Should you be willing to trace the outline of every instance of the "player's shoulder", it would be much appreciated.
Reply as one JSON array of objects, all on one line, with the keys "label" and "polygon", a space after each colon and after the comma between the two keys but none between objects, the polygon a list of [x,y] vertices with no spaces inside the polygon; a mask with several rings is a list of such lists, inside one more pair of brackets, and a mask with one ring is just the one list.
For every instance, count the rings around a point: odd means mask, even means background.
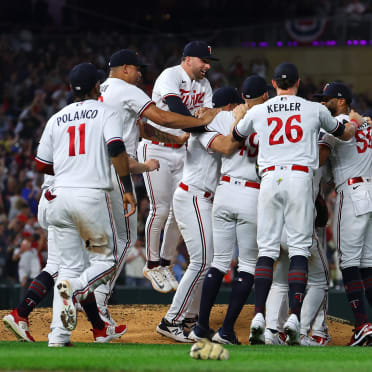
[{"label": "player's shoulder", "polygon": [[157,79],[157,81],[159,80],[171,78],[175,79],[176,78],[181,79],[184,74],[184,71],[181,65],[175,65],[177,66],[173,66],[165,68],[160,74]]},{"label": "player's shoulder", "polygon": [[340,122],[345,122],[343,121],[349,122],[350,118],[349,120],[349,115],[343,114],[339,114],[341,115],[337,115],[335,118]]}]

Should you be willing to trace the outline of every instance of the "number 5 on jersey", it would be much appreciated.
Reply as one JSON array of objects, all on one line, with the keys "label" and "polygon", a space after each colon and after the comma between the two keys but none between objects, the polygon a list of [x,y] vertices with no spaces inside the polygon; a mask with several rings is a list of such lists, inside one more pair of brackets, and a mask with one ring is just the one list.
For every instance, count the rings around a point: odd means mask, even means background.
[{"label": "number 5 on jersey", "polygon": [[[76,155],[75,150],[75,139],[76,127],[74,126],[70,126],[67,130],[67,131],[69,135],[69,156],[74,156]],[[85,128],[86,124],[81,124],[78,126],[79,138],[79,142],[78,140],[79,146],[79,154],[85,154]]]}]

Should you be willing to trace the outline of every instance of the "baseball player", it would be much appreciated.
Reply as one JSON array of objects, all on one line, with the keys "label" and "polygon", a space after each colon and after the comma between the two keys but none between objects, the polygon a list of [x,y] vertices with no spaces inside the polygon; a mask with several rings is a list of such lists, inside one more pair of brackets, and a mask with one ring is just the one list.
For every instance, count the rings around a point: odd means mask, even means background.
[{"label": "baseball player", "polygon": [[[40,172],[55,175],[53,190],[44,195],[49,202],[46,213],[47,223],[54,226],[56,244],[60,261],[58,281],[56,285],[62,301],[61,308],[61,319],[68,332],[76,327],[76,314],[75,303],[84,300],[94,299],[93,290],[102,283],[107,282],[112,276],[116,268],[114,254],[117,239],[108,192],[112,187],[109,162],[109,156],[121,180],[126,187],[126,192],[123,196],[123,203],[126,209],[129,202],[131,209],[128,216],[134,213],[136,208],[129,175],[128,161],[122,137],[122,125],[119,115],[109,107],[95,100],[99,97],[99,78],[95,66],[89,63],[82,63],[71,70],[69,78],[71,86],[77,98],[76,102],[64,108],[49,119],[41,138],[36,158],[37,168]],[[115,327],[103,322],[97,313],[96,319],[90,319],[94,328],[93,332],[95,340],[99,342],[119,337],[127,331],[125,324]],[[90,266],[84,270],[84,250],[81,245],[81,239],[85,242],[89,255]]]},{"label": "baseball player", "polygon": [[[137,121],[141,116],[150,119],[154,122],[164,126],[176,128],[183,128],[207,124],[214,116],[213,112],[206,113],[206,116],[201,119],[161,110],[154,103],[144,92],[135,85],[141,77],[140,68],[142,64],[137,54],[130,50],[123,49],[116,52],[111,56],[109,64],[110,68],[109,78],[101,86],[101,100],[119,112],[124,127],[122,136],[125,141],[131,167],[135,165],[140,172],[149,172],[156,168],[138,167],[138,163],[135,159],[139,136],[155,141],[170,143],[175,146],[181,146],[189,136],[185,133],[180,137],[161,131],[145,123],[137,127]],[[125,262],[125,256],[129,248],[134,245],[137,239],[137,215],[133,214],[130,218],[125,217],[127,211],[123,209],[121,199],[125,188],[114,171],[111,172],[114,189],[110,194],[113,208],[113,214],[119,238],[117,251],[114,252],[117,263],[117,269],[114,275],[107,284],[96,289],[95,293],[100,310],[106,320],[112,322],[113,321],[107,309],[107,304],[115,283]],[[148,156],[142,163],[146,165],[153,156]],[[159,169],[158,162],[155,167]]]},{"label": "baseball player", "polygon": [[[317,208],[317,217],[314,222],[316,228],[312,246],[310,250],[311,255],[308,262],[308,278],[306,295],[302,306],[301,313],[300,344],[304,346],[324,346],[329,343],[330,338],[326,322],[327,295],[328,289],[328,269],[327,260],[325,252],[325,227],[328,215],[325,210],[325,217],[321,218],[321,208]],[[265,344],[285,344],[282,336],[283,326],[288,314],[288,281],[287,277],[289,265],[287,239],[286,231],[284,229],[281,241],[281,252],[275,270],[273,277],[273,283],[270,290],[266,304],[266,319]],[[321,178],[327,180],[327,167],[324,166],[314,171],[313,194],[315,199],[319,192],[319,185]],[[308,336],[311,329],[313,337]]]},{"label": "baseball player", "polygon": [[[175,217],[190,257],[190,262],[180,282],[169,310],[156,329],[158,333],[180,342],[193,342],[187,336],[185,330],[185,323],[194,323],[199,312],[202,283],[212,260],[213,252],[212,221],[212,201],[219,177],[220,161],[220,153],[230,154],[237,149],[239,144],[233,141],[231,133],[227,136],[222,135],[216,131],[197,134],[191,134],[187,150],[182,180],[174,193],[173,202]],[[235,118],[234,113],[224,111],[219,113],[211,124],[214,128],[223,126],[229,128],[240,119],[242,115]]]},{"label": "baseball player", "polygon": [[42,272],[36,276],[28,288],[23,299],[17,308],[7,315],[3,317],[3,322],[16,336],[20,340],[31,342],[36,342],[29,331],[29,322],[28,317],[35,307],[41,301],[44,296],[54,285],[54,280],[58,274],[58,268],[59,264],[58,253],[56,250],[53,239],[53,227],[47,225],[45,218],[46,205],[47,201],[44,197],[46,190],[53,185],[53,176],[45,175],[44,183],[41,188],[42,192],[38,207],[38,222],[43,229],[48,230],[48,261]]},{"label": "baseball player", "polygon": [[259,253],[255,271],[255,316],[251,322],[250,344],[264,343],[265,320],[264,316],[266,300],[272,283],[273,265],[280,252],[280,240],[284,224],[286,225],[290,264],[288,276],[289,300],[291,313],[284,326],[288,345],[299,344],[300,325],[299,321],[302,303],[307,281],[307,260],[312,242],[314,214],[314,204],[312,192],[312,184],[313,170],[318,167],[318,157],[317,138],[321,127],[344,140],[352,138],[362,118],[354,112],[351,118],[360,120],[344,124],[337,121],[320,104],[308,101],[296,96],[300,82],[296,66],[289,63],[282,63],[275,68],[272,83],[277,92],[277,96],[260,105],[254,106],[236,126],[233,131],[234,138],[238,141],[242,141],[254,131],[258,134],[259,145],[258,160],[259,172],[262,178],[258,202],[257,239]]},{"label": "baseball player", "polygon": [[[324,143],[328,145],[328,150],[337,196],[336,205],[337,217],[334,228],[341,270],[346,294],[355,318],[355,329],[348,346],[361,345],[370,339],[372,334],[372,325],[367,321],[365,298],[372,305],[372,216],[372,172],[371,129],[367,120],[349,141],[343,142],[329,135],[323,137]],[[320,97],[322,102],[336,119],[340,121],[351,121],[350,104],[352,100],[352,93],[346,85],[334,82],[326,85]]]},{"label": "baseball player", "polygon": [[[53,286],[58,275],[59,265],[59,256],[54,241],[54,227],[48,224],[46,218],[46,210],[48,203],[45,194],[54,184],[54,177],[46,174],[41,188],[42,192],[38,206],[38,222],[43,229],[47,231],[48,235],[48,255],[46,265],[38,276],[36,276],[28,288],[24,298],[17,308],[3,318],[4,324],[15,334],[18,339],[30,342],[35,342],[29,331],[29,322],[28,317],[33,310],[42,300]],[[53,318],[51,327],[52,331],[49,335],[49,342],[48,346],[64,346],[69,343],[70,332],[65,329],[60,321],[59,314]],[[105,72],[101,70],[97,70],[101,82],[106,79]],[[89,315],[90,311],[88,307],[85,312]],[[71,104],[73,101],[73,94],[71,94]],[[65,339],[61,342],[57,341],[62,338]],[[58,301],[58,296],[53,297]],[[62,335],[67,333],[66,338]],[[93,312],[97,310],[93,308]]]},{"label": "baseball player", "polygon": [[[210,313],[224,276],[228,271],[237,245],[239,252],[238,276],[233,285],[228,309],[223,325],[213,337],[213,341],[225,344],[240,344],[234,333],[234,324],[253,286],[255,265],[257,260],[257,202],[260,186],[259,180],[256,170],[256,163],[258,151],[257,133],[252,133],[241,146],[239,150],[230,156],[222,156],[221,175],[215,194],[213,206],[213,232],[214,252],[213,261],[204,281],[203,286],[198,323],[190,333],[189,338],[196,340],[210,335],[209,324]],[[262,103],[268,99],[266,80],[258,76],[251,76],[244,81],[242,88],[242,94],[249,108]],[[230,128],[226,124],[217,131],[225,135],[230,132]],[[215,123],[213,121],[209,127]]]},{"label": "baseball player", "polygon": [[[138,155],[141,162],[150,157],[160,160],[160,167],[159,172],[149,174],[147,171],[144,175],[145,184],[150,201],[150,209],[145,228],[147,262],[143,272],[145,277],[151,281],[154,289],[163,293],[177,289],[178,283],[173,274],[170,266],[180,235],[173,213],[172,202],[173,195],[182,177],[183,166],[186,155],[186,145],[172,145],[164,141],[156,141],[144,140],[139,144]],[[200,107],[212,107],[212,90],[209,82],[205,77],[212,60],[217,60],[211,53],[211,49],[204,41],[192,41],[185,46],[181,64],[164,70],[157,79],[154,85],[152,98],[158,108],[185,115],[193,115]],[[182,135],[182,130],[170,129],[162,129],[174,135]],[[164,232],[162,244],[160,249],[160,236],[164,226]],[[151,125],[160,128],[153,120],[150,120]]]}]

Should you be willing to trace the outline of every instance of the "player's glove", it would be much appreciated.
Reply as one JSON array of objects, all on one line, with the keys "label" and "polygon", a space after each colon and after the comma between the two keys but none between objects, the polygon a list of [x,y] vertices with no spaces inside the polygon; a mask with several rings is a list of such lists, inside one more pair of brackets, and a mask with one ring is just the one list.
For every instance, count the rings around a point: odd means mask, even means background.
[{"label": "player's glove", "polygon": [[190,352],[190,356],[195,359],[200,359],[204,360],[208,359],[219,360],[225,360],[229,359],[229,354],[228,350],[224,349],[222,345],[210,342],[208,339],[202,339],[194,344],[191,348]]}]

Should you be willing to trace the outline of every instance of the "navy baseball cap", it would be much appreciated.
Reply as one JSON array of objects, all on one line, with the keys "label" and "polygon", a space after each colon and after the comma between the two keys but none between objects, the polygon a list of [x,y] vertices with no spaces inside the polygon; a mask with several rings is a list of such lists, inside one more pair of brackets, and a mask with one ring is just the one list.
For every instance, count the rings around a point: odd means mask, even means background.
[{"label": "navy baseball cap", "polygon": [[198,57],[201,59],[205,59],[217,61],[220,60],[212,55],[211,47],[205,42],[203,41],[191,41],[184,47],[183,56],[184,57],[190,56],[193,57]]},{"label": "navy baseball cap", "polygon": [[327,84],[326,84],[324,88],[323,87],[323,92],[318,94],[314,94],[313,96],[321,99],[324,97],[333,98],[340,98],[338,99],[344,98],[349,105],[352,101],[352,93],[349,87],[348,88],[345,84],[338,82],[332,82]]},{"label": "navy baseball cap", "polygon": [[218,88],[213,94],[212,100],[213,104],[213,107],[217,108],[225,106],[231,103],[232,104],[236,104],[234,103],[240,104],[244,103],[238,92],[235,88],[231,87],[221,87],[223,88]]},{"label": "navy baseball cap", "polygon": [[94,86],[99,82],[100,78],[99,73],[96,68],[92,63],[82,63],[73,67],[69,75],[69,81],[74,92],[81,94],[89,93]]},{"label": "navy baseball cap", "polygon": [[266,92],[268,91],[269,87],[266,82],[265,79],[260,76],[256,75],[253,75],[249,77],[243,82],[242,89],[242,93],[244,98],[249,99],[253,99],[261,96]]},{"label": "navy baseball cap", "polygon": [[282,63],[275,67],[273,78],[274,80],[279,79],[288,79],[293,81],[297,81],[299,77],[298,71],[297,67],[293,64],[285,62]]},{"label": "navy baseball cap", "polygon": [[110,57],[109,66],[110,68],[125,65],[132,65],[141,67],[145,67],[147,65],[142,63],[137,53],[131,50],[127,49],[123,49],[116,52]]},{"label": "navy baseball cap", "polygon": [[363,113],[363,117],[370,117],[372,120],[372,110],[367,110],[367,111]]},{"label": "navy baseball cap", "polygon": [[107,79],[107,75],[105,71],[101,69],[99,69],[97,70],[99,78],[99,82],[102,83]]}]

